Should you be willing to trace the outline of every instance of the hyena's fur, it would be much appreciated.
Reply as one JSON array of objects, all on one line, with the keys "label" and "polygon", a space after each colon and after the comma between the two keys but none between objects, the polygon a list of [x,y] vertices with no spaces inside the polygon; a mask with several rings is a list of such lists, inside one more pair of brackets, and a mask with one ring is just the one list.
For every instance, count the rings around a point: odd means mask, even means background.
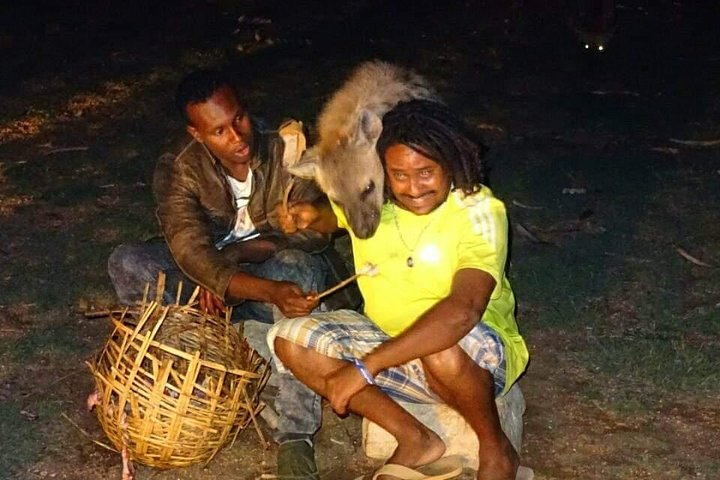
[{"label": "hyena's fur", "polygon": [[341,206],[355,235],[361,238],[367,238],[375,232],[379,222],[379,215],[384,199],[384,172],[375,148],[382,129],[382,116],[399,103],[415,99],[439,99],[425,80],[415,73],[394,65],[378,61],[364,63],[357,67],[349,78],[325,105],[319,117],[317,128],[319,138],[317,144],[307,150],[300,161],[289,169],[293,174],[305,178],[314,178],[322,190],[335,202]]}]

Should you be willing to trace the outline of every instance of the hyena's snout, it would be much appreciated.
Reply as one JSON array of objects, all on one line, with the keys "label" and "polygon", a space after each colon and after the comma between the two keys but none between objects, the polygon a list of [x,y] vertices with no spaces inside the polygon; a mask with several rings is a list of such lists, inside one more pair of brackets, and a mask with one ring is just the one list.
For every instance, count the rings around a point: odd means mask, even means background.
[{"label": "hyena's snout", "polygon": [[365,239],[371,237],[375,232],[379,224],[380,218],[379,209],[373,208],[367,208],[359,211],[354,214],[350,212],[348,220],[356,236],[361,239]]}]

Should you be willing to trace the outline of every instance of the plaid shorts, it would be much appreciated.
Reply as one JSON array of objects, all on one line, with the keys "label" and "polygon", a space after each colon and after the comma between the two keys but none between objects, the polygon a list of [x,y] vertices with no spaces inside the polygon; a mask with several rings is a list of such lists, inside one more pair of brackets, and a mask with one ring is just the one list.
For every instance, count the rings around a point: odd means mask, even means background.
[{"label": "plaid shorts", "polygon": [[[350,361],[354,358],[361,358],[390,338],[371,321],[366,317],[352,310],[336,310],[338,311],[316,313],[312,316],[286,319],[276,323],[268,334],[268,342],[279,371],[286,370],[274,354],[274,338],[280,337],[329,357]],[[376,383],[383,391],[397,400],[414,403],[441,403],[440,398],[429,388],[421,361],[417,359],[400,366],[390,368],[379,373],[375,378]],[[502,341],[494,331],[482,322],[478,323],[459,343],[461,347],[476,364],[493,375],[496,396],[501,394],[505,385],[505,362]]]}]

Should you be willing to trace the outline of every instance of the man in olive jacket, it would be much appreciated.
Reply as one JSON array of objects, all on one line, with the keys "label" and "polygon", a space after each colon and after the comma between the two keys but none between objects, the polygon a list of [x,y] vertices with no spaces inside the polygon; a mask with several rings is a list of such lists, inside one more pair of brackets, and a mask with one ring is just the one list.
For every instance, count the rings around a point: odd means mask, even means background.
[{"label": "man in olive jacket", "polygon": [[[146,282],[153,286],[160,270],[167,274],[165,301],[174,302],[177,281],[182,280],[188,293],[197,285],[201,286],[200,307],[219,314],[226,305],[234,305],[233,320],[253,319],[271,323],[275,318],[305,316],[319,306],[317,299],[309,294],[326,288],[329,265],[324,255],[330,241],[329,236],[309,231],[287,235],[280,231],[277,212],[291,179],[283,164],[284,143],[278,131],[268,131],[250,115],[228,80],[220,72],[201,70],[189,74],[178,87],[176,101],[192,140],[177,155],[165,154],[159,159],[154,175],[153,188],[158,207],[157,214],[166,242],[131,243],[119,246],[109,257],[109,273],[121,302],[131,304],[142,298]],[[275,438],[280,444],[278,464],[280,477],[317,478],[311,438],[320,423],[320,405],[309,390],[290,375],[279,375],[279,391],[276,406],[280,418]],[[290,194],[290,201],[323,202],[328,201],[313,182],[295,179]],[[283,127],[302,135],[301,126],[296,121]],[[308,411],[315,412],[314,418],[306,416]]]}]

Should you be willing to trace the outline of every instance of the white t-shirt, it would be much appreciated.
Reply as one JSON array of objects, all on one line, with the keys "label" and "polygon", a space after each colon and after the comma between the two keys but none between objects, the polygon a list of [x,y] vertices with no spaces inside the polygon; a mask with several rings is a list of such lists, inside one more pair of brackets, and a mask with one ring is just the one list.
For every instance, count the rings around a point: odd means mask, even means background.
[{"label": "white t-shirt", "polygon": [[252,189],[253,177],[252,170],[249,169],[247,179],[243,182],[238,180],[230,176],[227,176],[235,201],[235,207],[237,212],[235,225],[232,231],[224,238],[215,245],[219,249],[233,242],[244,241],[256,237],[259,235],[253,223],[248,211],[248,206]]}]

